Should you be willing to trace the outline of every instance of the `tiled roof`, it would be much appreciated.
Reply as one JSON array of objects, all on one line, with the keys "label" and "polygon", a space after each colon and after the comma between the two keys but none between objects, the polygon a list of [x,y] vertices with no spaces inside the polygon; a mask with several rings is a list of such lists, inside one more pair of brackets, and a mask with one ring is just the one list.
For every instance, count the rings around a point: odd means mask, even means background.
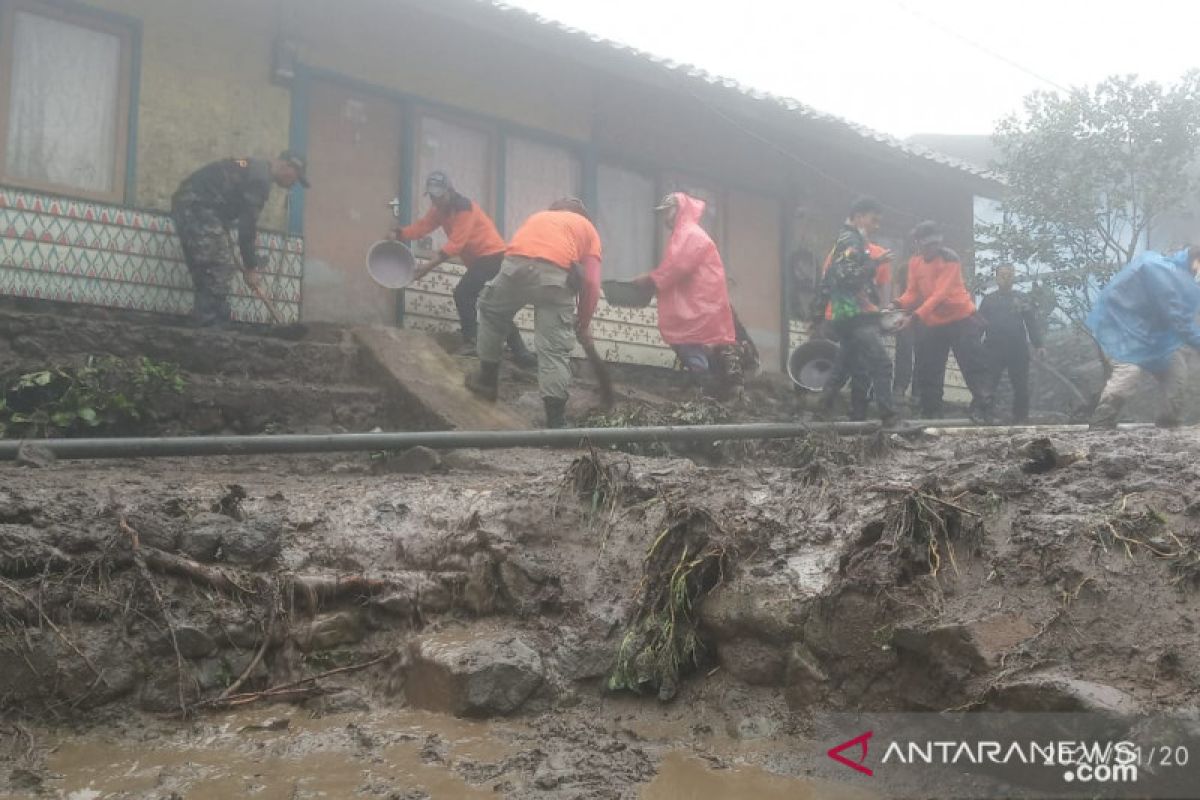
[{"label": "tiled roof", "polygon": [[473,0],[480,5],[486,6],[516,23],[529,25],[603,49],[612,54],[620,54],[703,85],[727,92],[733,97],[745,98],[780,109],[796,119],[822,123],[840,128],[864,140],[878,144],[904,155],[952,169],[989,182],[1002,183],[999,176],[985,168],[897,138],[835,115],[820,111],[796,99],[759,90],[729,78],[716,75],[696,66],[667,59],[623,43],[602,37],[498,0]]}]

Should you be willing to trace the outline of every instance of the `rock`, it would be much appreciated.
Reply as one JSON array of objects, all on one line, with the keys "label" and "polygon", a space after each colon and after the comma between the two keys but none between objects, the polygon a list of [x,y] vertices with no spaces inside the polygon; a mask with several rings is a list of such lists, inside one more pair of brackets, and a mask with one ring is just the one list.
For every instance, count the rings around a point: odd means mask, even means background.
[{"label": "rock", "polygon": [[71,563],[70,557],[49,543],[47,539],[51,538],[52,532],[39,530],[31,525],[3,525],[0,529],[0,575],[18,578],[38,575],[46,571],[57,572],[66,569]]},{"label": "rock", "polygon": [[618,643],[594,639],[572,633],[565,636],[555,654],[559,674],[564,678],[571,681],[580,681],[608,677],[616,661]]},{"label": "rock", "polygon": [[277,527],[263,523],[244,523],[216,513],[202,513],[193,518],[192,523],[179,534],[178,549],[186,555],[203,562],[222,561],[238,565],[257,566],[277,556],[281,549],[279,531]]},{"label": "rock", "polygon": [[410,619],[416,611],[417,601],[409,592],[397,592],[370,600],[370,608],[389,616],[402,619]]},{"label": "rock", "polygon": [[1048,437],[1042,437],[1033,440],[1020,449],[1020,454],[1028,459],[1022,465],[1022,471],[1031,474],[1039,474],[1071,465],[1086,457],[1081,453],[1067,450],[1063,442],[1054,440]]},{"label": "rock", "polygon": [[128,524],[137,532],[140,545],[151,547],[169,552],[173,552],[177,550],[179,535],[177,528],[170,519],[166,521],[143,514],[130,513],[127,518]]},{"label": "rock", "polygon": [[823,698],[829,691],[829,678],[817,659],[803,643],[795,642],[790,649],[787,658],[784,681],[786,688],[786,697],[789,707],[796,709],[811,706]]},{"label": "rock", "polygon": [[278,556],[281,550],[279,527],[262,522],[247,524],[239,523],[240,529],[238,535],[222,540],[222,549],[225,561],[229,563],[254,567],[262,564]]},{"label": "rock", "polygon": [[999,666],[1004,654],[1037,634],[1037,628],[1023,616],[1012,614],[1002,614],[967,624],[946,625],[929,629],[897,628],[891,642],[898,648],[919,654],[923,660],[952,678],[961,680]]},{"label": "rock", "polygon": [[740,680],[750,685],[759,686],[778,686],[783,683],[787,662],[787,655],[785,649],[755,639],[745,638],[722,640],[717,645],[717,656],[721,667]]},{"label": "rock", "polygon": [[460,716],[483,717],[511,714],[520,708],[543,683],[543,663],[538,653],[521,639],[513,635],[477,636],[453,631],[424,637],[413,644],[410,662],[406,670],[405,692],[410,704],[425,709],[450,713]]},{"label": "rock", "polygon": [[308,652],[332,649],[342,645],[359,643],[366,635],[365,622],[361,613],[354,611],[343,611],[319,616],[312,621],[307,629],[298,634],[296,638],[301,650]]},{"label": "rock", "polygon": [[[175,640],[183,657],[189,659],[200,659],[208,656],[217,650],[217,645],[213,638],[205,631],[197,627],[186,624],[175,628]],[[173,652],[173,648],[169,632],[164,634],[158,646],[158,651]]]},{"label": "rock", "polygon": [[442,459],[438,452],[428,447],[418,446],[409,449],[394,457],[383,461],[382,471],[390,473],[409,474],[425,474],[442,468]]},{"label": "rock", "polygon": [[699,608],[699,618],[703,626],[712,632],[718,640],[752,637],[771,642],[787,642],[800,638],[807,609],[807,596],[801,594],[793,600],[786,595],[791,593],[788,586],[777,581],[748,578],[725,583],[705,597]]},{"label": "rock", "polygon": [[16,460],[17,465],[34,468],[44,468],[53,466],[58,459],[50,448],[44,445],[29,441],[25,441],[19,445]]},{"label": "rock", "polygon": [[744,741],[773,738],[779,732],[781,725],[777,720],[764,716],[746,716],[739,719],[730,720],[727,726],[727,733],[732,737],[738,740]]},{"label": "rock", "polygon": [[1057,672],[1047,672],[1030,676],[998,686],[988,696],[989,705],[995,709],[1005,711],[1063,713],[1081,712],[1113,717],[1132,717],[1142,714],[1142,705],[1130,695],[1112,686],[1073,678]]},{"label": "rock", "polygon": [[[248,651],[227,652],[199,661],[193,668],[192,675],[196,684],[206,692],[224,690],[241,676],[253,661],[255,653]],[[241,689],[251,690],[256,686],[263,686],[269,677],[269,670],[261,659],[248,676]]]},{"label": "rock", "polygon": [[371,704],[363,695],[353,689],[347,689],[330,694],[312,698],[305,702],[304,707],[317,716],[323,716],[337,714],[367,712],[371,710]]}]

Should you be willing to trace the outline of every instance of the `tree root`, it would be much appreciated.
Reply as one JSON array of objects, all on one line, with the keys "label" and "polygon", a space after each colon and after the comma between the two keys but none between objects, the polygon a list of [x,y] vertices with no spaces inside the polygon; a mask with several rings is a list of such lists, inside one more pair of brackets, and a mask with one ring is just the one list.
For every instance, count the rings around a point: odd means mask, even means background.
[{"label": "tree root", "polygon": [[393,651],[366,662],[336,668],[311,676],[256,692],[223,695],[217,698],[201,701],[191,706],[187,711],[225,709],[237,707],[265,700],[280,699],[299,696],[313,696],[322,693],[326,690],[316,684],[321,680],[341,674],[346,674],[361,671],[395,658],[397,654]]}]

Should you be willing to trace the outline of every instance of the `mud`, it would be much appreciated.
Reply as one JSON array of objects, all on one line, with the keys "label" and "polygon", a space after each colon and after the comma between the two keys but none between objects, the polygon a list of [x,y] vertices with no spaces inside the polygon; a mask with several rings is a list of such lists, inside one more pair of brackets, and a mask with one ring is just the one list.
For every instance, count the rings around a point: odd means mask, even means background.
[{"label": "mud", "polygon": [[[1043,437],[987,434],[960,438],[820,437],[665,457],[609,451],[463,451],[385,459],[363,456],[175,459],[0,468],[0,796],[95,798],[234,797],[581,798],[865,797],[808,736],[820,711],[1090,710],[1116,717],[1194,710],[1200,702],[1200,467],[1200,431],[1189,429]],[[315,412],[299,389],[289,424],[305,425]],[[247,378],[196,370],[244,392]],[[245,362],[269,382],[272,358]],[[283,343],[286,349],[339,343]]]}]

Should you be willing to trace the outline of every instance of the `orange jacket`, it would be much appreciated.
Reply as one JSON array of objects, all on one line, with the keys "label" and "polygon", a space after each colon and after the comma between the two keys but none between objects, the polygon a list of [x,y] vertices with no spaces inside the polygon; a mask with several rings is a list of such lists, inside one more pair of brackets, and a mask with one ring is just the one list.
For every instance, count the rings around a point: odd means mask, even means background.
[{"label": "orange jacket", "polygon": [[574,263],[581,265],[583,282],[578,299],[578,324],[581,330],[587,330],[600,296],[602,246],[600,237],[594,225],[585,217],[572,211],[548,211],[536,212],[517,230],[508,246],[508,255],[545,261],[569,271]]},{"label": "orange jacket", "polygon": [[492,220],[474,201],[468,201],[471,207],[465,210],[443,210],[434,205],[419,221],[401,229],[400,236],[409,241],[423,238],[440,226],[449,238],[440,250],[449,257],[460,256],[465,266],[469,268],[479,259],[505,252],[505,243]]},{"label": "orange jacket", "polygon": [[921,255],[913,256],[909,262],[906,292],[895,302],[902,308],[913,312],[924,325],[933,327],[949,324],[971,316],[975,313],[976,307],[963,279],[961,262],[956,254],[947,248],[943,248],[933,259],[927,260]]}]

